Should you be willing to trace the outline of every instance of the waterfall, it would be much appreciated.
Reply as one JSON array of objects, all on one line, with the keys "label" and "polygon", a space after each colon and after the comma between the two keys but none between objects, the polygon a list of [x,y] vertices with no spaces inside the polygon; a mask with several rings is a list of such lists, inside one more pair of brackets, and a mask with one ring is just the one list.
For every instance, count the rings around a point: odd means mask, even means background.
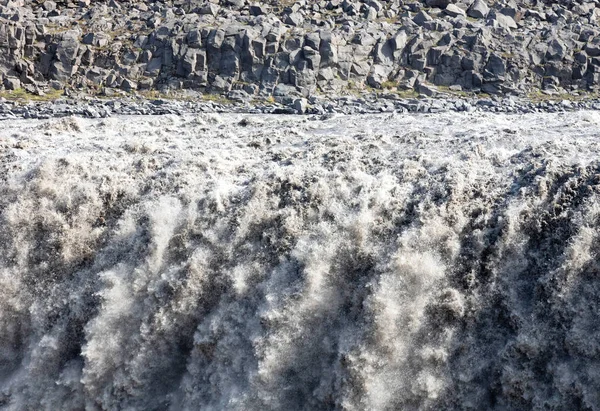
[{"label": "waterfall", "polygon": [[600,230],[600,140],[596,139],[600,114],[583,112],[561,115],[539,114],[518,115],[463,114],[308,117],[223,115],[130,117],[90,120],[77,118],[4,122],[0,137],[0,410],[286,410],[597,409],[600,402]]}]

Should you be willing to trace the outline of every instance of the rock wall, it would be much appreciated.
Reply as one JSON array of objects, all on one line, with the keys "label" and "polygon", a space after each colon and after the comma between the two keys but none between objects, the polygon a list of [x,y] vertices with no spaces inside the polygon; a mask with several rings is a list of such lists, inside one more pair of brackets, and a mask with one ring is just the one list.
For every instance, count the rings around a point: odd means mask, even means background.
[{"label": "rock wall", "polygon": [[306,96],[319,92],[337,95],[365,88],[403,90],[433,96],[439,87],[460,91],[525,94],[535,90],[558,93],[597,91],[600,70],[600,10],[595,2],[565,1],[558,3],[536,1],[431,0],[421,1],[335,0],[249,3],[244,0],[184,0],[139,2],[129,1],[16,1],[0,0],[0,84],[7,90],[22,88],[39,94],[49,89],[74,88],[97,94],[108,89],[135,90],[160,90],[189,89],[220,93],[242,100],[258,95],[283,99]]}]

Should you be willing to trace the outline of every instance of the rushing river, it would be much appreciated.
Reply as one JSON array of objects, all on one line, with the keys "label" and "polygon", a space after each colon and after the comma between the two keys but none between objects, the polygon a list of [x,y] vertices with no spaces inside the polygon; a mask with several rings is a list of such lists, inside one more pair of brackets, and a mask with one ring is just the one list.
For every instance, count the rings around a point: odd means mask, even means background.
[{"label": "rushing river", "polygon": [[466,114],[346,116],[327,117],[218,115],[110,118],[102,120],[66,118],[43,121],[0,121],[0,410],[369,410],[600,409],[600,113],[583,112],[561,114],[502,115]]}]

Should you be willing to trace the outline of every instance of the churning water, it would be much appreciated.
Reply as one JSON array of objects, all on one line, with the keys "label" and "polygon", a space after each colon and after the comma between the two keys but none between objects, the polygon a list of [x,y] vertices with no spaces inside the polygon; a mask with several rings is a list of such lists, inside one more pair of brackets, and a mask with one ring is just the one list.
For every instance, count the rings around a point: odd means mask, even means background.
[{"label": "churning water", "polygon": [[581,112],[561,115],[537,114],[518,116],[467,114],[352,116],[327,118],[225,115],[115,118],[103,120],[67,118],[44,121],[4,121],[0,133],[0,409],[12,410],[281,410],[600,409],[600,114]]}]

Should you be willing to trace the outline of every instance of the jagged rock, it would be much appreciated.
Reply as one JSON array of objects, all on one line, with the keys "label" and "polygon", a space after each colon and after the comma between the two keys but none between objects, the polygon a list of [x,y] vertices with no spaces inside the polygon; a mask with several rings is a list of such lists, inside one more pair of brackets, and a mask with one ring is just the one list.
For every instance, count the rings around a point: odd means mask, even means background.
[{"label": "jagged rock", "polygon": [[313,70],[318,70],[320,66],[321,57],[318,51],[310,47],[306,46],[302,48],[302,56],[307,63],[308,69]]},{"label": "jagged rock", "polygon": [[89,33],[85,35],[84,35],[82,39],[82,43],[88,45],[92,45],[96,47],[103,47],[107,46],[109,41],[108,37],[97,33]]},{"label": "jagged rock", "polygon": [[592,41],[587,43],[585,47],[585,51],[588,55],[593,57],[600,56],[600,37],[595,37]]},{"label": "jagged rock", "polygon": [[518,27],[514,19],[511,17],[501,13],[493,13],[495,14],[489,16],[491,21],[496,24],[500,27],[506,29],[506,30],[515,29]]},{"label": "jagged rock", "polygon": [[146,75],[153,77],[157,76],[160,72],[162,65],[162,58],[160,57],[154,57],[148,61],[145,70]]},{"label": "jagged rock", "polygon": [[394,53],[394,57],[397,59],[404,49],[408,41],[408,37],[405,30],[400,30],[391,37],[390,41],[390,45],[392,48]]},{"label": "jagged rock", "polygon": [[320,47],[321,38],[319,33],[313,32],[311,33],[307,33],[304,38],[304,45],[318,51]]},{"label": "jagged rock", "polygon": [[533,18],[539,21],[545,21],[547,18],[546,14],[538,10],[534,10],[530,9],[526,11],[526,16],[529,17]]},{"label": "jagged rock", "polygon": [[490,55],[490,56],[484,70],[484,78],[487,78],[488,80],[495,81],[503,80],[503,78],[506,73],[506,65],[504,60],[498,55],[494,53]]},{"label": "jagged rock", "polygon": [[3,81],[3,86],[8,90],[16,90],[21,88],[21,83],[19,79],[14,77],[5,77]]},{"label": "jagged rock", "polygon": [[391,66],[394,61],[394,52],[392,47],[389,41],[380,42],[375,46],[374,53],[374,62],[380,64]]},{"label": "jagged rock", "polygon": [[426,5],[430,7],[434,7],[444,9],[450,4],[455,3],[456,0],[426,0]]},{"label": "jagged rock", "polygon": [[421,26],[427,22],[429,22],[433,21],[433,18],[423,10],[422,10],[413,18],[413,22],[418,25]]},{"label": "jagged rock", "polygon": [[427,84],[421,83],[420,83],[417,88],[418,93],[429,97],[433,97],[438,94],[438,90],[435,86]]},{"label": "jagged rock", "polygon": [[321,57],[321,66],[328,67],[334,65],[338,63],[338,49],[336,44],[334,44],[332,33],[328,31],[319,31],[320,42],[319,49],[319,53]]},{"label": "jagged rock", "polygon": [[466,12],[462,9],[454,4],[448,4],[445,9],[445,13],[452,17],[465,16],[466,16]]},{"label": "jagged rock", "polygon": [[545,56],[547,60],[562,60],[566,56],[567,52],[567,47],[563,41],[558,38],[553,38],[548,44],[548,48]]},{"label": "jagged rock", "polygon": [[472,5],[471,5],[467,11],[467,15],[470,17],[478,19],[486,18],[489,12],[489,8],[484,0],[475,0]]},{"label": "jagged rock", "polygon": [[121,89],[125,91],[130,91],[137,90],[138,86],[137,82],[134,81],[127,78],[125,78],[122,82],[120,86]]},{"label": "jagged rock", "polygon": [[264,15],[268,13],[268,9],[266,5],[256,4],[249,6],[249,11],[251,16],[257,16]]},{"label": "jagged rock", "polygon": [[248,94],[245,90],[232,90],[227,93],[226,97],[230,100],[245,103],[243,102],[248,102],[252,99],[252,95]]},{"label": "jagged rock", "polygon": [[367,79],[368,84],[372,87],[377,88],[382,88],[383,83],[388,81],[389,74],[391,70],[389,66],[379,65],[381,64],[377,64],[372,66]]},{"label": "jagged rock", "polygon": [[231,91],[232,83],[226,80],[226,79],[219,75],[217,75],[211,84],[211,89],[212,91],[221,92],[227,92]]},{"label": "jagged rock", "polygon": [[198,13],[202,15],[210,15],[214,17],[218,14],[219,10],[219,6],[213,3],[209,2],[203,6],[199,9]]},{"label": "jagged rock", "polygon": [[302,25],[304,21],[304,17],[300,13],[296,12],[292,12],[285,17],[284,22],[289,25],[294,26],[300,26]]},{"label": "jagged rock", "polygon": [[300,98],[294,100],[292,105],[297,114],[305,114],[308,106],[308,101],[304,98]]},{"label": "jagged rock", "polygon": [[238,10],[242,9],[245,5],[245,0],[226,0],[224,4],[233,10]]}]

